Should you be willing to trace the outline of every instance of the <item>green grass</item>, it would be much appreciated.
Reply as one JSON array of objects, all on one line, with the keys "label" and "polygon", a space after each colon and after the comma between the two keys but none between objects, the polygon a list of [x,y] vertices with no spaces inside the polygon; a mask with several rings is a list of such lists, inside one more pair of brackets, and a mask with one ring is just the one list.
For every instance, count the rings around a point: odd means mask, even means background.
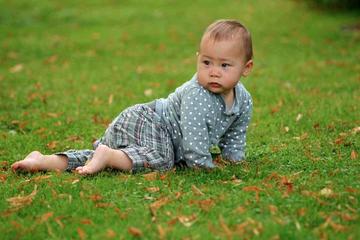
[{"label": "green grass", "polygon": [[[221,238],[296,239],[360,239],[359,203],[360,197],[359,133],[353,129],[360,126],[360,74],[360,31],[350,27],[359,22],[359,12],[323,12],[307,7],[299,1],[276,0],[272,1],[208,1],[107,1],[0,1],[0,192],[0,230],[2,239],[95,239],[104,238],[127,239],[136,238],[130,227],[139,229],[144,239],[217,239]],[[254,115],[248,134],[247,162],[241,165],[229,166],[212,172],[188,170],[179,170],[158,176],[153,180],[148,180],[141,174],[131,175],[114,172],[104,172],[93,177],[83,177],[70,173],[13,174],[9,169],[10,164],[36,149],[48,154],[70,148],[90,148],[92,141],[103,133],[108,122],[127,106],[166,96],[195,73],[195,55],[202,32],[209,23],[218,18],[236,18],[248,26],[254,37],[255,66],[251,77],[242,80],[254,98]],[[16,209],[6,200],[18,196],[27,197],[28,202]],[[156,210],[153,206],[162,201],[163,205]],[[144,91],[150,89],[153,95],[145,96]]]}]

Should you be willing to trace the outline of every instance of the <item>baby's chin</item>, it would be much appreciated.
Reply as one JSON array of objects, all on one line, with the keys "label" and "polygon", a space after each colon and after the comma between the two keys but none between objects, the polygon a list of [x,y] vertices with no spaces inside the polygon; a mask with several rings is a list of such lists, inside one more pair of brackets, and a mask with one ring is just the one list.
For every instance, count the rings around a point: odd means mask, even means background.
[{"label": "baby's chin", "polygon": [[214,94],[221,94],[222,93],[221,89],[214,89],[208,86],[203,86],[205,89]]}]

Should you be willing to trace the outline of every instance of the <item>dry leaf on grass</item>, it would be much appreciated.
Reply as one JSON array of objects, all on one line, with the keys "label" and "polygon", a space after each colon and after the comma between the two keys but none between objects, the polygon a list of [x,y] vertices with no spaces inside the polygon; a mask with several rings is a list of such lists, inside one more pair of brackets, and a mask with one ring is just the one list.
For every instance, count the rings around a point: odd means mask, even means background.
[{"label": "dry leaf on grass", "polygon": [[196,195],[201,196],[205,195],[201,190],[194,185],[191,186],[192,192]]},{"label": "dry leaf on grass", "polygon": [[270,205],[272,204],[268,205],[269,211],[270,211],[272,215],[276,214],[276,213],[278,209],[275,205]]},{"label": "dry leaf on grass", "polygon": [[5,182],[7,178],[7,175],[5,174],[0,174],[0,182]]},{"label": "dry leaf on grass", "polygon": [[40,224],[46,222],[53,216],[53,212],[48,212],[44,214],[43,214],[40,219]]},{"label": "dry leaf on grass", "polygon": [[169,198],[165,197],[164,198],[160,198],[160,199],[156,201],[149,205],[152,216],[156,216],[156,213],[158,209],[165,205],[170,201]]},{"label": "dry leaf on grass", "polygon": [[159,239],[165,239],[167,231],[166,232],[166,228],[165,230],[161,225],[157,225],[157,229],[159,234]]},{"label": "dry leaf on grass", "polygon": [[199,208],[207,212],[215,205],[215,201],[211,199],[205,199],[203,200],[191,200],[190,199],[189,204],[195,204],[199,206]]},{"label": "dry leaf on grass", "polygon": [[255,198],[256,196],[256,201],[259,201],[259,192],[263,190],[256,186],[246,186],[248,187],[244,187],[243,190],[243,191],[248,192],[254,192],[256,193]]},{"label": "dry leaf on grass", "polygon": [[152,193],[160,191],[160,188],[158,187],[149,187],[145,189],[147,190],[145,191]]},{"label": "dry leaf on grass", "polygon": [[177,218],[181,224],[182,223],[185,227],[189,227],[191,226],[196,222],[197,218],[198,217],[194,214],[193,214],[189,216],[183,216],[185,215],[179,216]]},{"label": "dry leaf on grass", "polygon": [[222,216],[220,215],[219,219],[219,223],[224,232],[228,239],[232,239],[232,236],[233,234],[231,230],[225,222]]},{"label": "dry leaf on grass", "polygon": [[52,141],[50,142],[46,145],[48,149],[53,150],[57,147],[58,141]]},{"label": "dry leaf on grass", "polygon": [[356,160],[358,156],[357,152],[354,150],[353,151],[352,149],[351,154],[350,156],[351,160]]},{"label": "dry leaf on grass", "polygon": [[137,228],[133,227],[129,227],[128,230],[128,231],[132,236],[137,237],[141,237],[143,234],[141,230]]},{"label": "dry leaf on grass", "polygon": [[26,206],[31,204],[33,200],[33,199],[37,193],[37,185],[35,185],[34,190],[29,195],[25,196],[20,196],[20,195],[15,197],[9,198],[8,197],[7,202],[9,202],[10,206],[15,210],[16,210],[20,209]]},{"label": "dry leaf on grass", "polygon": [[94,194],[89,197],[91,201],[92,200],[94,202],[96,202],[101,200],[104,198],[99,194]]},{"label": "dry leaf on grass", "polygon": [[108,99],[108,103],[110,106],[113,102],[113,99],[114,95],[112,94],[110,94]]},{"label": "dry leaf on grass", "polygon": [[93,225],[93,223],[91,219],[85,218],[80,221],[82,223],[80,224],[89,225]]},{"label": "dry leaf on grass", "polygon": [[21,64],[17,64],[9,69],[9,72],[12,73],[16,73],[20,72],[24,69],[24,65],[20,63]]},{"label": "dry leaf on grass", "polygon": [[86,234],[85,233],[81,228],[77,228],[77,232],[80,239],[83,240],[86,238]]},{"label": "dry leaf on grass", "polygon": [[115,231],[111,229],[107,229],[106,233],[106,237],[109,238],[115,238],[116,236],[116,232]]},{"label": "dry leaf on grass", "polygon": [[333,196],[334,193],[333,192],[330,188],[324,188],[320,191],[320,195],[325,197],[329,197]]},{"label": "dry leaf on grass", "polygon": [[152,95],[153,95],[153,90],[151,89],[148,89],[144,90],[144,95],[148,97]]},{"label": "dry leaf on grass", "polygon": [[296,118],[296,122],[300,121],[302,119],[303,115],[300,113],[299,113]]},{"label": "dry leaf on grass", "polygon": [[151,181],[156,180],[159,174],[156,172],[152,172],[150,173],[145,174],[141,175],[143,176],[145,180]]}]

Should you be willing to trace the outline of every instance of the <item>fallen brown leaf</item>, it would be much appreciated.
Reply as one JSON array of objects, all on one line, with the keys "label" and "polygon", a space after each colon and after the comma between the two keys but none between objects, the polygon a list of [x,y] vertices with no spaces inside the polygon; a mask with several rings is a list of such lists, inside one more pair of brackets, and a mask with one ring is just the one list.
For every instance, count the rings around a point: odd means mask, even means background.
[{"label": "fallen brown leaf", "polygon": [[352,134],[356,134],[360,132],[360,126],[358,127],[356,127],[351,130],[351,132]]},{"label": "fallen brown leaf", "polygon": [[300,113],[299,113],[296,118],[296,122],[300,121],[302,119],[303,115]]},{"label": "fallen brown leaf", "polygon": [[248,192],[254,192],[256,193],[255,197],[256,195],[256,201],[259,201],[260,197],[259,199],[259,192],[263,190],[256,186],[247,186],[243,188],[243,191]]},{"label": "fallen brown leaf", "polygon": [[24,65],[20,63],[21,64],[17,64],[9,69],[9,72],[12,73],[16,73],[20,72],[24,69]]},{"label": "fallen brown leaf", "polygon": [[156,213],[158,209],[165,205],[170,201],[169,198],[165,197],[163,197],[156,201],[151,204],[150,204],[149,208],[150,207],[151,214],[154,216],[156,216]]},{"label": "fallen brown leaf", "polygon": [[349,157],[353,160],[356,160],[358,156],[357,152],[354,150],[351,151],[351,156]]},{"label": "fallen brown leaf", "polygon": [[31,204],[33,200],[33,199],[37,193],[37,185],[35,185],[34,190],[29,195],[25,196],[19,196],[6,199],[7,201],[14,210],[17,210],[22,208],[26,206]]},{"label": "fallen brown leaf", "polygon": [[165,239],[167,231],[166,233],[166,231],[161,225],[157,225],[157,229],[159,234],[159,239]]},{"label": "fallen brown leaf", "polygon": [[144,90],[144,95],[148,97],[152,95],[153,95],[153,90],[151,89],[148,89]]},{"label": "fallen brown leaf", "polygon": [[208,211],[212,208],[215,204],[214,200],[210,199],[203,199],[205,200],[200,200],[198,203],[199,207],[203,210],[207,212]]},{"label": "fallen brown leaf", "polygon": [[182,223],[185,227],[189,227],[193,225],[196,221],[197,220],[197,216],[194,214],[193,214],[189,216],[183,216],[185,215],[179,216],[177,217],[180,223]]},{"label": "fallen brown leaf", "polygon": [[48,149],[53,150],[57,147],[58,141],[52,141],[50,142],[46,145]]},{"label": "fallen brown leaf", "polygon": [[278,209],[275,205],[271,205],[271,203],[268,207],[272,215],[276,214],[276,213]]},{"label": "fallen brown leaf", "polygon": [[137,237],[141,237],[143,234],[141,230],[137,228],[133,227],[129,227],[128,230],[128,231],[132,236]]},{"label": "fallen brown leaf", "polygon": [[182,196],[182,193],[180,192],[176,192],[175,194],[175,198],[178,199]]},{"label": "fallen brown leaf", "polygon": [[30,181],[35,182],[39,182],[45,179],[51,178],[53,176],[49,175],[44,175],[42,176],[38,176],[31,179],[30,180]]},{"label": "fallen brown leaf", "polygon": [[242,206],[238,206],[240,207],[237,207],[234,211],[241,214],[245,212],[246,210],[246,208]]},{"label": "fallen brown leaf", "polygon": [[152,181],[157,179],[159,174],[156,172],[152,172],[150,173],[145,174],[141,175],[143,176],[145,180]]},{"label": "fallen brown leaf", "polygon": [[110,106],[113,102],[113,99],[114,95],[112,94],[110,94],[108,99],[108,103]]},{"label": "fallen brown leaf", "polygon": [[77,232],[78,234],[80,239],[83,240],[86,238],[86,234],[85,233],[81,228],[77,228]]},{"label": "fallen brown leaf", "polygon": [[56,223],[60,226],[61,230],[62,229],[66,226],[62,223],[61,219],[64,217],[57,217],[54,219]]},{"label": "fallen brown leaf", "polygon": [[46,212],[48,213],[45,213],[41,216],[40,220],[40,224],[46,222],[52,217],[54,213],[52,212]]},{"label": "fallen brown leaf", "polygon": [[5,174],[0,174],[0,180],[1,182],[5,182],[7,178],[7,175]]},{"label": "fallen brown leaf", "polygon": [[93,225],[93,224],[92,220],[85,218],[80,221],[82,223],[80,224],[89,225]]},{"label": "fallen brown leaf", "polygon": [[199,208],[207,212],[215,205],[215,201],[211,199],[205,199],[203,200],[191,200],[190,199],[189,204],[195,204],[199,206]]},{"label": "fallen brown leaf", "polygon": [[297,215],[301,217],[305,215],[307,210],[306,208],[301,208],[297,210]]},{"label": "fallen brown leaf", "polygon": [[227,225],[224,220],[222,216],[220,215],[219,219],[219,223],[225,234],[227,238],[228,239],[232,239],[233,234],[231,230]]},{"label": "fallen brown leaf", "polygon": [[83,139],[79,136],[75,135],[70,135],[72,136],[68,136],[66,139],[66,141],[75,142],[76,141],[80,141]]},{"label": "fallen brown leaf", "polygon": [[333,196],[334,193],[333,192],[330,188],[324,188],[320,191],[320,195],[328,198],[329,197]]},{"label": "fallen brown leaf", "polygon": [[300,141],[304,140],[308,138],[308,133],[306,132],[301,135],[296,137],[292,137],[295,139]]},{"label": "fallen brown leaf", "polygon": [[192,192],[196,195],[201,196],[205,195],[201,190],[194,185],[191,186]]},{"label": "fallen brown leaf", "polygon": [[106,237],[109,238],[115,238],[116,236],[116,232],[111,229],[107,229],[106,233]]},{"label": "fallen brown leaf", "polygon": [[91,200],[95,202],[102,200],[104,198],[99,194],[94,194],[89,197],[90,199]]},{"label": "fallen brown leaf", "polygon": [[96,202],[95,207],[100,208],[105,208],[114,207],[114,204],[112,203],[97,203]]},{"label": "fallen brown leaf", "polygon": [[293,192],[293,185],[288,179],[286,176],[283,176],[281,182],[282,185],[286,187],[286,191],[284,192],[283,196],[287,196],[286,197],[292,192]]},{"label": "fallen brown leaf", "polygon": [[161,190],[160,189],[159,187],[149,187],[145,189],[147,190],[146,191],[150,192],[151,193],[157,192]]}]

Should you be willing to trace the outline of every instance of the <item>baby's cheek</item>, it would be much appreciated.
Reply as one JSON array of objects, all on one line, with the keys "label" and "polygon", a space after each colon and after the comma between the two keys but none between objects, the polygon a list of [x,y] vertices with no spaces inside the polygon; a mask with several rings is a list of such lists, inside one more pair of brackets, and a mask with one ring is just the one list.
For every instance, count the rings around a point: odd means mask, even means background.
[{"label": "baby's cheek", "polygon": [[200,73],[199,75],[198,73],[198,81],[199,85],[203,86],[201,87],[206,87],[206,80],[205,76],[202,76],[204,75]]}]

